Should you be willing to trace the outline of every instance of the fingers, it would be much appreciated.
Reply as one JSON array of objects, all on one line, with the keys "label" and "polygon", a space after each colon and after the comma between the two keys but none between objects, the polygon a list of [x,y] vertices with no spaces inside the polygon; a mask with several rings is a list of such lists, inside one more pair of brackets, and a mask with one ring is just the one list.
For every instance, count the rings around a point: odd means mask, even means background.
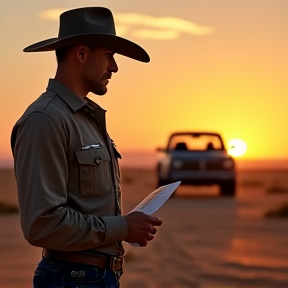
[{"label": "fingers", "polygon": [[155,235],[157,233],[157,229],[156,228],[152,226],[151,232],[149,232],[153,235]]},{"label": "fingers", "polygon": [[161,226],[163,222],[163,219],[156,217],[151,217],[150,222],[153,226]]},{"label": "fingers", "polygon": [[154,224],[156,226],[160,226],[163,222],[164,221],[160,218],[156,217],[151,217],[150,221],[148,222],[150,222],[149,229],[147,226],[148,236],[146,237],[147,241],[151,241],[153,239],[157,232],[157,228],[155,226],[154,228]]},{"label": "fingers", "polygon": [[157,229],[156,228],[152,226],[149,230],[148,228],[147,231],[145,234],[144,239],[142,239],[139,243],[140,246],[143,247],[147,246],[148,241],[149,241],[153,240],[156,233],[157,233]]},{"label": "fingers", "polygon": [[149,234],[146,239],[148,240],[146,241],[150,241],[154,239],[154,235],[150,234]]},{"label": "fingers", "polygon": [[150,241],[153,240],[155,235],[156,235],[157,231],[157,229],[156,228],[152,226],[150,233],[147,233],[146,239],[148,240],[146,241]]},{"label": "fingers", "polygon": [[148,241],[149,241],[153,240],[157,232],[157,228],[156,227],[161,225],[164,221],[160,218],[151,216],[138,211],[136,211],[124,216],[127,223],[128,228],[127,235],[125,241],[128,242],[133,243],[137,243],[142,247],[146,246]]},{"label": "fingers", "polygon": [[144,239],[140,241],[139,242],[138,244],[142,247],[143,247],[147,246],[148,242],[146,239]]}]

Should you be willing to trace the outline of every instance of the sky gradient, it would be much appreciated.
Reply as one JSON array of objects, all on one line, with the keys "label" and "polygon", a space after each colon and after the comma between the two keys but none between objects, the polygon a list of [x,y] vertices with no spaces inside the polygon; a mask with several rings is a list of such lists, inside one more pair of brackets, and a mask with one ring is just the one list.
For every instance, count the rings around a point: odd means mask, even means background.
[{"label": "sky gradient", "polygon": [[0,73],[1,78],[0,99],[1,130],[0,159],[11,159],[10,144],[10,133],[15,122],[23,113],[27,106],[45,91],[49,78],[54,78],[56,65],[54,52],[30,53],[22,53],[23,48],[41,40],[57,37],[58,31],[58,14],[68,9],[87,6],[104,6],[111,9],[115,16],[116,30],[118,35],[129,39],[141,45],[150,55],[151,61],[147,65],[119,55],[115,57],[119,67],[118,73],[114,74],[108,86],[108,93],[103,97],[88,95],[107,111],[108,132],[116,143],[120,151],[155,151],[156,147],[165,145],[170,132],[188,130],[220,132],[227,146],[232,138],[240,138],[246,142],[248,149],[242,159],[260,160],[265,159],[283,160],[288,159],[288,36],[288,0],[250,0],[156,1],[85,1],[64,1],[16,1],[1,1],[0,6],[2,46]]}]

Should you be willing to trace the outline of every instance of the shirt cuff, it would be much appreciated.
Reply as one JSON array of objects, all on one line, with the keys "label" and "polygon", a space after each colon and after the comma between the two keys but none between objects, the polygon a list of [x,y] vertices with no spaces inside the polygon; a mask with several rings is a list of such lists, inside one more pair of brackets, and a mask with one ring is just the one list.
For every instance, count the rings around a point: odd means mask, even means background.
[{"label": "shirt cuff", "polygon": [[105,223],[106,229],[106,233],[104,242],[106,243],[111,242],[116,242],[123,241],[126,239],[127,235],[127,223],[124,217],[124,216],[103,216],[101,217]]}]

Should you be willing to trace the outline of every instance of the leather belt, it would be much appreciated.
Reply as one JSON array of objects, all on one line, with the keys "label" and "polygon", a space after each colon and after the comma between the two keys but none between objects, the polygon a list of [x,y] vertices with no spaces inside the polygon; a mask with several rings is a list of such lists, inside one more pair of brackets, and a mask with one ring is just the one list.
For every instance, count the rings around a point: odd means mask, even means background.
[{"label": "leather belt", "polygon": [[100,268],[107,269],[117,272],[123,271],[124,258],[120,256],[116,257],[116,256],[97,255],[93,256],[82,254],[78,252],[69,252],[57,251],[44,248],[42,253],[42,257],[43,256],[52,260],[54,259],[59,260],[73,262],[96,266]]}]

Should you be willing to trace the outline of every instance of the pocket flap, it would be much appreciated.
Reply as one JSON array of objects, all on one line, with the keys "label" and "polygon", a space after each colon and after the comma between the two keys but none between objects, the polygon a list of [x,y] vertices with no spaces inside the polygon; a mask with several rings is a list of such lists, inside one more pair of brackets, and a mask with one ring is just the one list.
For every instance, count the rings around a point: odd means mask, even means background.
[{"label": "pocket flap", "polygon": [[96,166],[100,164],[103,161],[110,161],[110,156],[107,151],[106,151],[102,148],[100,149],[93,149],[85,150],[75,151],[77,159],[79,164],[90,165]]}]

